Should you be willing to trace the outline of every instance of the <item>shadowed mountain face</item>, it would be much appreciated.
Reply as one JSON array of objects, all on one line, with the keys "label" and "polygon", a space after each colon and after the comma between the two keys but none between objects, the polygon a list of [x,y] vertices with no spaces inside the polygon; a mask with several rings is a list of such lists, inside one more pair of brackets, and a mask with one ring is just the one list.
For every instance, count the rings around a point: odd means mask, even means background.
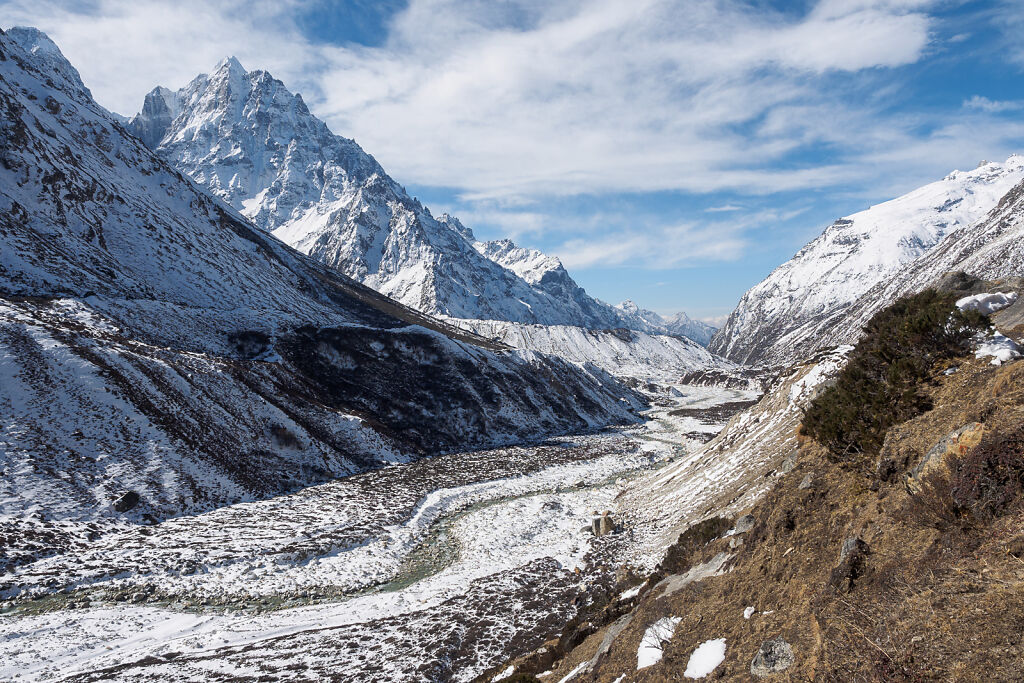
[{"label": "shadowed mountain face", "polygon": [[481,242],[456,218],[446,215],[434,217],[352,140],[337,136],[309,112],[303,101],[265,71],[248,72],[232,57],[177,92],[157,87],[147,97],[140,112],[127,127],[168,162],[251,219],[259,227],[332,268],[423,312],[451,317],[603,329],[626,328],[654,332],[710,337],[699,323],[672,327],[658,315],[653,319],[591,298],[570,276],[558,259],[504,240]]},{"label": "shadowed mountain face", "polygon": [[55,516],[86,517],[116,513],[110,503],[130,491],[127,514],[163,516],[285,490],[377,465],[443,450],[513,442],[630,419],[637,397],[599,370],[581,368],[545,356],[509,350],[416,312],[287,247],[178,174],[94,102],[71,66],[43,33],[15,28],[0,37],[0,406],[5,419],[0,427],[0,513],[22,514],[38,507]]}]

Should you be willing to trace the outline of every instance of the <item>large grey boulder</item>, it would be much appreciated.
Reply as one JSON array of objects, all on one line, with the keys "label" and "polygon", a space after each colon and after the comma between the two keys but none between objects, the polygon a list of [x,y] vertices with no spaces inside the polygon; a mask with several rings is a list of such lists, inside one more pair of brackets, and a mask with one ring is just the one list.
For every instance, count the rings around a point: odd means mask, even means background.
[{"label": "large grey boulder", "polygon": [[962,456],[979,443],[984,433],[984,424],[974,422],[963,426],[949,433],[933,446],[919,463],[909,471],[905,481],[907,489],[912,493],[919,493],[926,476],[945,467],[948,459],[952,457]]},{"label": "large grey boulder", "polygon": [[752,661],[750,669],[752,675],[760,678],[785,671],[796,661],[790,644],[780,637],[764,641]]},{"label": "large grey boulder", "polygon": [[591,529],[595,536],[603,536],[613,532],[616,526],[614,519],[609,510],[605,510],[599,517],[596,513],[591,522]]},{"label": "large grey boulder", "polygon": [[755,519],[752,514],[747,514],[738,519],[735,524],[735,534],[741,534],[749,532],[754,527]]}]

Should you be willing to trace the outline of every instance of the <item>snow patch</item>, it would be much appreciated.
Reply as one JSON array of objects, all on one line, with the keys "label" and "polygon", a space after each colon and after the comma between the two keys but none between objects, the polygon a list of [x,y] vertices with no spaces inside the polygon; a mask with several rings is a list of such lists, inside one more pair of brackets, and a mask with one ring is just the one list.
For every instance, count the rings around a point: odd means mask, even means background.
[{"label": "snow patch", "polygon": [[511,677],[515,670],[515,666],[510,664],[506,669],[502,671],[492,680],[497,681],[505,679]]},{"label": "snow patch", "polygon": [[1017,292],[983,293],[962,298],[956,301],[956,306],[961,310],[976,310],[983,314],[988,315],[1003,309],[1015,303],[1018,297]]},{"label": "snow patch", "polygon": [[644,584],[640,584],[621,593],[618,598],[619,601],[623,601],[631,599],[637,596],[642,588]]},{"label": "snow patch", "polygon": [[992,356],[991,364],[998,366],[1010,361],[1020,358],[1022,354],[1020,346],[1013,340],[994,330],[991,335],[979,337],[977,341],[979,345],[976,350],[975,357],[979,359]]},{"label": "snow patch", "polygon": [[675,629],[681,621],[681,617],[665,617],[651,624],[645,631],[638,649],[637,658],[637,670],[654,665],[662,658],[664,645],[672,639]]},{"label": "snow patch", "polygon": [[572,679],[580,673],[587,667],[588,663],[587,661],[582,662],[573,669],[564,677],[560,679],[559,683],[566,683]]},{"label": "snow patch", "polygon": [[698,646],[691,655],[684,673],[684,677],[698,679],[708,675],[725,659],[726,641],[725,637],[707,641]]}]

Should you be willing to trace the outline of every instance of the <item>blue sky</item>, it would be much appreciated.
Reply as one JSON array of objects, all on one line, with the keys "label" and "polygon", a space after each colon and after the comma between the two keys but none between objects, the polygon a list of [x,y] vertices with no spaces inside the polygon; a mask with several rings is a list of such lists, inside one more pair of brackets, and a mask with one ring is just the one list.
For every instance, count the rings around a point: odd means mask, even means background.
[{"label": "blue sky", "polygon": [[431,209],[457,214],[484,239],[504,236],[559,256],[589,293],[615,303],[627,297],[658,311],[713,317],[728,313],[741,295],[831,221],[986,159],[999,159],[1024,150],[1024,13],[1021,0],[811,0],[792,2],[760,0],[597,0],[556,2],[537,0],[255,0],[76,0],[0,0],[4,23],[37,25],[57,41],[102,104],[120,113],[133,114],[154,84],[177,88],[232,53],[249,69],[267,68],[305,99],[336,133],[354,138]]}]

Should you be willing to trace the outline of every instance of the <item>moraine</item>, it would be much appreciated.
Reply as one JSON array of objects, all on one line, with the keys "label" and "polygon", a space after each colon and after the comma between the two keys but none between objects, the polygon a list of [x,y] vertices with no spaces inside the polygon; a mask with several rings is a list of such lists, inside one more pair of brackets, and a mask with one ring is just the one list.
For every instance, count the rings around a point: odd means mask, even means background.
[{"label": "moraine", "polygon": [[[615,499],[629,479],[673,458],[679,437],[698,429],[713,434],[732,405],[739,409],[752,392],[698,387],[676,387],[676,394],[648,413],[648,421],[640,426],[551,440],[537,445],[445,455],[349,477],[273,499],[230,506],[196,516],[171,519],[149,527],[117,528],[53,556],[25,564],[0,577],[7,603],[0,621],[0,676],[36,680],[133,680],[205,678],[216,673],[238,681],[260,673],[295,680],[340,671],[377,680],[469,679],[513,653],[534,647],[553,636],[587,594],[610,582],[621,549],[632,543],[630,530],[597,540],[588,530],[592,510],[615,509]],[[683,407],[708,408],[709,420],[668,414]]]}]

